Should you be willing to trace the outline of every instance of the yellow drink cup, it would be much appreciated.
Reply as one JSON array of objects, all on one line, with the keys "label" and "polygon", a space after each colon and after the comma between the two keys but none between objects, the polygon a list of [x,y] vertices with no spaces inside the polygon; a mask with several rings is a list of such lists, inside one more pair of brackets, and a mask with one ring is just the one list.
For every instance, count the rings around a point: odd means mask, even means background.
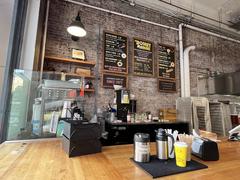
[{"label": "yellow drink cup", "polygon": [[175,155],[176,161],[176,165],[180,167],[186,167],[187,155],[187,149],[188,145],[184,142],[176,142],[174,143]]}]

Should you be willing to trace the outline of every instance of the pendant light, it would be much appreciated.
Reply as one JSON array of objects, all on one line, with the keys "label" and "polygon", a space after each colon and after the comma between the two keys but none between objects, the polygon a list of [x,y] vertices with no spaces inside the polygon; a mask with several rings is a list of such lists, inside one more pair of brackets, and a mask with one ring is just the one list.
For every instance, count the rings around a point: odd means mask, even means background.
[{"label": "pendant light", "polygon": [[87,33],[85,29],[83,24],[82,24],[80,16],[80,12],[78,12],[78,14],[75,19],[70,25],[67,29],[68,33],[72,35],[73,36],[78,37],[82,37],[86,36]]}]

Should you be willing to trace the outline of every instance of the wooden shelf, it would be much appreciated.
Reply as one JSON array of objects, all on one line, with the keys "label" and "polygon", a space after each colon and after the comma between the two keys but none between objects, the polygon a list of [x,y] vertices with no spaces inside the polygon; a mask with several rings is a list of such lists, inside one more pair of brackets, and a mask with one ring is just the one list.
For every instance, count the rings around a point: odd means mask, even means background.
[{"label": "wooden shelf", "polygon": [[51,56],[45,56],[45,60],[49,61],[53,61],[57,62],[55,61],[59,62],[72,63],[80,64],[86,66],[95,66],[96,63],[93,61],[89,61],[77,60],[68,58],[64,58]]},{"label": "wooden shelf", "polygon": [[95,90],[93,89],[84,89],[84,92],[95,92]]},{"label": "wooden shelf", "polygon": [[72,73],[66,73],[66,76],[71,76],[78,77],[82,77],[86,78],[93,79],[96,77],[92,75],[88,76],[84,75],[80,75]]},{"label": "wooden shelf", "polygon": [[[93,79],[96,77],[92,75],[88,76],[84,75],[80,75],[73,73],[65,73],[66,76],[83,77],[89,79]],[[61,72],[49,71],[43,71],[43,73],[51,74],[54,75],[54,74],[57,75],[61,75]]]}]

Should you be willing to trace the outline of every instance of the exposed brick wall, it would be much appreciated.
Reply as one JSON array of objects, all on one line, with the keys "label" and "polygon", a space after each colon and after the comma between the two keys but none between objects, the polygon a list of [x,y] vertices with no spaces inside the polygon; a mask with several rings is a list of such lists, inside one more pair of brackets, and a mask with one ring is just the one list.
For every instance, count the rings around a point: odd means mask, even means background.
[{"label": "exposed brick wall", "polygon": [[191,88],[191,96],[198,96],[197,89],[197,75],[200,73],[207,73],[206,69],[208,68],[211,71],[216,71],[224,73],[234,72],[240,70],[240,44],[229,41],[219,38],[208,35],[198,32],[190,30],[185,30],[184,34],[184,38],[185,42],[184,43],[185,47],[191,45],[195,45],[196,49],[190,53]]},{"label": "exposed brick wall", "polygon": [[[102,12],[65,2],[61,0],[52,0],[50,6],[46,50],[46,55],[51,55],[65,57],[70,57],[72,48],[83,49],[86,53],[87,59],[96,61],[98,65],[96,66],[95,73],[98,72],[101,74],[103,59],[103,31],[106,30],[126,35],[129,39],[129,89],[137,96],[137,107],[139,112],[150,111],[157,116],[159,108],[170,107],[175,107],[175,99],[180,96],[179,52],[178,45],[178,33],[172,30],[166,29],[152,25],[118,16]],[[176,58],[177,66],[176,71],[177,89],[177,93],[172,94],[164,93],[160,93],[157,88],[157,78],[146,78],[132,75],[132,53],[133,45],[132,41],[133,37],[136,37],[154,42],[155,46],[159,43],[171,45],[176,47]],[[234,71],[239,68],[240,61],[236,58],[240,56],[239,45],[193,31],[187,29],[184,34],[185,42],[185,46],[192,45],[197,45],[197,50],[191,53],[190,58],[192,68],[191,71],[191,91],[192,95],[196,95],[197,75],[195,71],[195,67],[202,67],[227,72]],[[160,13],[154,12],[146,8],[137,7],[133,7],[118,0],[78,0],[84,2],[102,7],[108,9],[139,17],[156,22],[176,27],[179,23],[172,19],[162,16]],[[87,97],[86,112],[88,116],[94,111],[94,98],[96,98],[98,107],[106,106],[109,101],[112,101],[114,91],[102,88],[100,81],[96,81],[98,89],[94,96]],[[77,42],[72,41],[66,30],[72,19],[75,18],[79,10],[82,12],[81,17],[87,31],[87,36],[82,38]],[[230,49],[231,53],[226,50]],[[156,50],[155,55],[156,58]]]}]

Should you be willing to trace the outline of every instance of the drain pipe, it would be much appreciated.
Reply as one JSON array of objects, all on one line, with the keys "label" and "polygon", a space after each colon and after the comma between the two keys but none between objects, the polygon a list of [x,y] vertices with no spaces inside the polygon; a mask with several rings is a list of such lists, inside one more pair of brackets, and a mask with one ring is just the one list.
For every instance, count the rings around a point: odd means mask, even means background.
[{"label": "drain pipe", "polygon": [[184,86],[185,90],[184,88],[185,96],[183,97],[190,97],[190,74],[189,55],[190,51],[195,49],[195,46],[190,46],[186,48],[185,49],[183,55],[184,53],[184,63],[183,61],[184,65],[183,64],[184,68],[184,76],[185,88]]}]

